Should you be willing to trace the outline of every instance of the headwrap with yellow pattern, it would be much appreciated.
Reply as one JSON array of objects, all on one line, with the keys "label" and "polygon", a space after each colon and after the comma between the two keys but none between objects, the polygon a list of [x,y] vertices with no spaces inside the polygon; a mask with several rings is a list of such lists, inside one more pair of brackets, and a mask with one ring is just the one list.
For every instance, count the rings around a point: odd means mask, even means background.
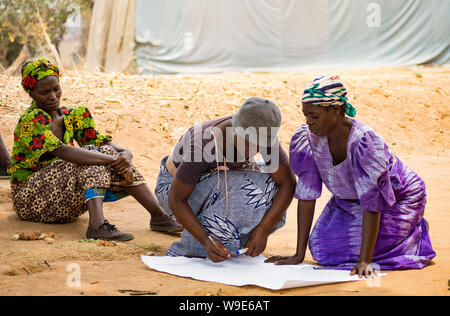
[{"label": "headwrap with yellow pattern", "polygon": [[59,81],[60,72],[58,68],[45,58],[41,57],[32,61],[26,62],[22,67],[21,74],[22,72],[22,86],[27,93],[30,93],[38,81],[48,76],[55,76]]}]

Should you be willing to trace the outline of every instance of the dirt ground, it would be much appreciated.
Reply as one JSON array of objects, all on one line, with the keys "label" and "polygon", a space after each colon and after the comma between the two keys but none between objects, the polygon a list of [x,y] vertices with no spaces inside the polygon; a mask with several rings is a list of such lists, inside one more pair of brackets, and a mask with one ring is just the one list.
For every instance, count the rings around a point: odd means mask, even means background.
[{"label": "dirt ground", "polygon": [[[365,281],[274,291],[252,286],[236,287],[181,278],[148,269],[140,260],[140,254],[162,255],[179,236],[149,231],[149,216],[143,208],[130,197],[105,206],[105,216],[122,230],[136,235],[135,240],[112,247],[98,246],[94,243],[80,242],[85,236],[88,220],[86,213],[72,224],[56,225],[23,222],[13,213],[8,182],[0,180],[0,295],[130,295],[119,291],[124,289],[155,292],[159,295],[227,295],[237,296],[302,295],[449,295],[450,263],[450,217],[447,212],[450,204],[450,153],[449,149],[450,113],[450,67],[415,67],[411,68],[389,68],[327,71],[340,74],[348,88],[350,100],[357,110],[357,119],[367,123],[382,135],[394,153],[421,176],[427,184],[428,201],[425,216],[429,222],[431,239],[437,256],[430,265],[422,270],[398,271],[388,272],[377,287],[369,287]],[[286,150],[291,136],[304,121],[299,103],[303,88],[321,71],[311,71],[302,73],[258,74],[238,74],[232,73],[198,76],[185,75],[148,78],[125,75],[114,75],[68,72],[60,79],[63,90],[62,105],[74,107],[85,104],[93,113],[98,129],[113,136],[115,142],[134,152],[134,162],[153,189],[158,172],[160,159],[167,154],[181,134],[194,123],[234,113],[245,99],[254,96],[270,98],[278,104],[283,116],[281,135],[282,144]],[[8,77],[0,74],[0,132],[9,149],[12,145],[12,133],[20,113],[30,105],[30,99],[21,88],[19,77]],[[288,210],[286,225],[270,237],[264,256],[293,254],[296,246],[296,201],[294,200]],[[14,233],[35,231],[56,233],[54,244],[48,244],[44,241],[12,241]],[[72,263],[79,264],[81,275],[81,287],[69,287],[67,281]],[[317,205],[316,218],[331,195],[325,190]],[[309,252],[305,262],[313,263]]]}]

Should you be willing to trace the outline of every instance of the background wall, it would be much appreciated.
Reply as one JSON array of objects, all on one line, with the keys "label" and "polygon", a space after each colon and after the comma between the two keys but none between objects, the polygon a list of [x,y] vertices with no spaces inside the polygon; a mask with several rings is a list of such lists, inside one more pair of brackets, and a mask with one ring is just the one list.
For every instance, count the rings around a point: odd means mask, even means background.
[{"label": "background wall", "polygon": [[423,64],[444,64],[450,61],[450,1],[444,0],[371,0],[318,0],[312,1],[298,0],[136,0],[136,52],[138,68],[143,74],[180,73],[196,73],[230,71],[296,71],[309,68],[399,66]]}]

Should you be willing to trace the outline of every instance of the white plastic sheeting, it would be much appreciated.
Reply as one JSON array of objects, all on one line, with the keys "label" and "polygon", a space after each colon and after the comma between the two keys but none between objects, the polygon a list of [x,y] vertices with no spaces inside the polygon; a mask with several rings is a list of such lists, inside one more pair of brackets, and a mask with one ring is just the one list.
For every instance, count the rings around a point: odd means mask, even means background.
[{"label": "white plastic sheeting", "polygon": [[136,0],[136,54],[138,68],[142,74],[199,73],[230,71],[295,71],[314,68],[348,67],[404,66],[422,64],[447,64],[450,60],[450,1],[444,0],[225,0]]},{"label": "white plastic sheeting", "polygon": [[121,72],[125,70],[129,70],[133,68],[135,43],[135,24],[136,0],[95,0],[92,15],[89,33],[88,48],[87,46],[85,69],[96,71],[100,70],[107,72]]}]

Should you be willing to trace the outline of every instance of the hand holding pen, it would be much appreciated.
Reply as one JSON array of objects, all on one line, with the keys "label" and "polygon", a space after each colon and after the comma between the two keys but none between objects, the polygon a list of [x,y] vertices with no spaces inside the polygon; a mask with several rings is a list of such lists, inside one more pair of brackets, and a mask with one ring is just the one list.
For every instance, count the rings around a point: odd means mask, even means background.
[{"label": "hand holding pen", "polygon": [[211,236],[208,236],[208,239],[205,246],[205,250],[208,257],[211,261],[216,262],[222,262],[226,260],[231,258],[231,256],[229,252],[224,248],[220,241],[215,238]]}]

